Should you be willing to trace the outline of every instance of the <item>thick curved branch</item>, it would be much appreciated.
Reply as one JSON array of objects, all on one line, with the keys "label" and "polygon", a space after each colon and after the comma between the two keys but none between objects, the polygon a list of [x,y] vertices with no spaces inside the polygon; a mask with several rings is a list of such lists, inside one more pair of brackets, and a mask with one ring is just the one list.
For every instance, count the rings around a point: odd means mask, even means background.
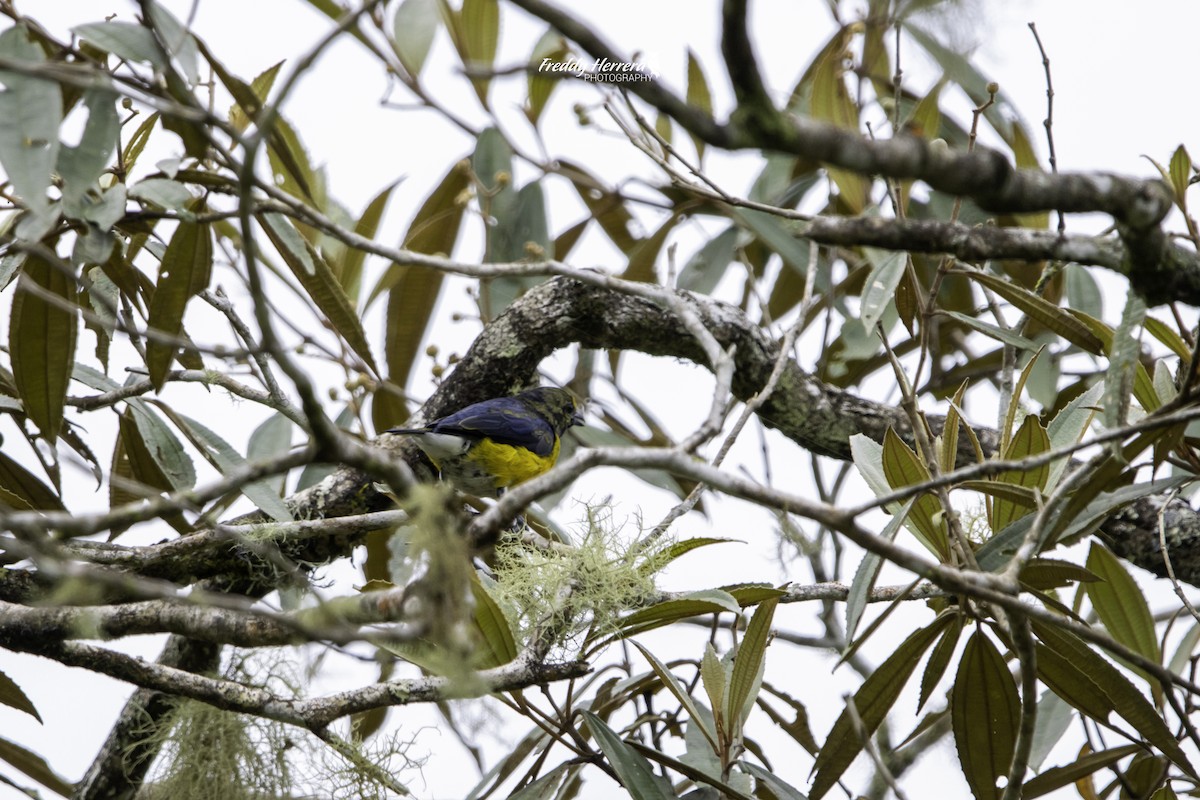
[{"label": "thick curved branch", "polygon": [[[529,375],[550,351],[573,342],[595,349],[629,349],[653,355],[684,358],[703,365],[705,356],[677,319],[656,304],[615,291],[560,278],[533,289],[483,332],[441,389],[469,401],[508,391],[516,376]],[[901,408],[868,400],[826,385],[789,359],[776,389],[759,410],[760,419],[805,449],[821,455],[850,461],[850,437],[858,432],[880,442],[890,426],[906,438],[911,430],[908,418]],[[1200,516],[1183,500],[1152,497],[1135,503],[1110,519],[1101,532],[1110,548],[1138,566],[1160,575],[1165,571],[1158,544],[1158,521],[1161,510],[1177,577],[1188,583],[1200,586]],[[743,401],[753,396],[768,380],[778,355],[778,345],[756,324],[735,307],[706,298],[691,297],[697,313],[724,349],[733,347],[737,367],[731,391]],[[996,432],[976,428],[982,447],[990,454],[997,450]],[[960,437],[962,463],[971,463],[975,458],[965,437]],[[927,418],[935,434],[940,433],[945,418],[932,414]]]},{"label": "thick curved branch", "polygon": [[[936,190],[972,199],[983,209],[994,212],[1021,213],[1055,210],[1066,213],[1102,212],[1113,217],[1129,254],[1123,269],[1135,290],[1153,304],[1185,298],[1178,290],[1185,285],[1200,299],[1200,260],[1195,253],[1174,245],[1159,226],[1172,207],[1172,190],[1162,180],[1133,178],[1109,173],[1046,173],[1039,170],[1016,170],[1003,154],[982,147],[969,151],[953,150],[907,134],[890,139],[872,139],[827,123],[779,111],[770,100],[759,76],[746,29],[745,0],[730,0],[725,4],[723,49],[739,103],[727,123],[720,123],[704,110],[691,105],[656,81],[630,83],[625,88],[682,125],[688,132],[712,146],[729,150],[756,149],[788,153],[869,176],[877,175],[897,180],[920,180]],[[542,0],[511,0],[517,6],[551,25],[594,57],[620,61],[629,60],[571,14]]]}]

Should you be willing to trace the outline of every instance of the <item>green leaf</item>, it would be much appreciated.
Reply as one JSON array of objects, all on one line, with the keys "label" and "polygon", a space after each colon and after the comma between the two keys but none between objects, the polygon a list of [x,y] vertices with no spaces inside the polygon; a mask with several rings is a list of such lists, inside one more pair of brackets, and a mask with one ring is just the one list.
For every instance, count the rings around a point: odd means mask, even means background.
[{"label": "green leaf", "polygon": [[[177,339],[183,331],[183,315],[189,299],[206,289],[211,279],[213,260],[211,232],[207,224],[180,221],[162,258],[157,285],[151,299],[148,320],[149,327]],[[157,391],[161,391],[172,361],[178,348],[178,343],[150,339],[146,347],[146,360],[151,381]]]},{"label": "green leaf", "polygon": [[312,167],[308,153],[295,130],[284,118],[276,116],[268,143],[268,159],[277,182],[280,188],[298,199],[314,204],[319,209],[324,207],[324,203],[318,192],[319,179]]},{"label": "green leaf", "polygon": [[[362,276],[362,269],[366,255],[365,251],[352,247],[348,247],[337,266],[336,272],[341,286],[352,301],[356,302],[359,296]],[[397,184],[393,183],[377,194],[364,210],[354,226],[355,233],[368,239],[374,239],[384,212],[392,192]]]},{"label": "green leaf", "polygon": [[[757,800],[731,783],[720,780],[719,764],[713,759],[711,763],[713,770],[701,768],[683,760],[674,758],[654,748],[634,740],[630,740],[626,743],[636,752],[653,761],[688,778],[698,784],[703,784],[720,792],[722,797],[731,800]],[[745,787],[749,788],[749,782],[738,769],[733,769],[730,776],[731,780],[741,779]],[[672,792],[671,797],[676,797]]]},{"label": "green leaf", "polygon": [[748,625],[736,652],[729,684],[726,718],[740,727],[753,705],[761,679],[773,616],[778,600],[770,599],[758,605]]},{"label": "green leaf", "polygon": [[358,354],[372,371],[377,371],[360,319],[323,257],[311,244],[298,235],[287,218],[277,214],[257,214],[256,218],[278,252],[314,303],[354,352]]},{"label": "green leaf", "polygon": [[1177,356],[1186,362],[1190,362],[1192,356],[1191,349],[1179,334],[1172,328],[1165,323],[1151,315],[1147,315],[1143,322],[1146,330],[1167,347]]},{"label": "green leaf", "polygon": [[1096,318],[1104,318],[1104,307],[1103,296],[1096,280],[1088,269],[1078,264],[1071,263],[1064,267],[1065,284],[1067,300],[1072,308]]},{"label": "green leaf", "polygon": [[[1103,393],[1103,383],[1097,383],[1072,400],[1058,412],[1047,427],[1051,450],[1057,450],[1075,444],[1080,441],[1087,430],[1098,409],[1097,405]],[[1052,463],[1046,485],[1048,490],[1053,489],[1057,484],[1068,463],[1068,459],[1064,458]]]},{"label": "green leaf", "polygon": [[[905,524],[916,536],[921,543],[943,562],[950,560],[949,541],[940,503],[932,494],[926,492],[918,496]],[[930,479],[929,470],[916,455],[890,427],[885,435],[882,453],[882,469],[891,490],[924,483]]]},{"label": "green leaf", "polygon": [[397,7],[393,20],[393,48],[400,61],[413,77],[419,76],[432,45],[433,39],[441,20],[436,0],[405,0]]},{"label": "green leaf", "polygon": [[[1162,656],[1152,616],[1145,596],[1117,558],[1101,544],[1093,541],[1086,562],[1087,569],[1100,578],[1086,585],[1087,594],[1104,627],[1114,639],[1153,662],[1160,663]],[[1154,687],[1158,686],[1157,679],[1138,667],[1133,668]]]},{"label": "green leaf", "polygon": [[169,210],[184,211],[195,198],[185,183],[173,180],[161,178],[147,178],[130,187],[128,193],[129,199],[141,201],[152,204],[160,208]]},{"label": "green leaf", "polygon": [[[636,641],[633,643],[650,665],[652,669],[662,682],[663,686],[671,692],[687,713],[690,723],[696,725],[711,746],[715,753],[718,749],[716,734],[708,720],[699,712],[688,691],[661,661],[645,647]],[[706,690],[708,687],[708,678],[705,682]],[[706,657],[711,645],[706,651]],[[702,674],[704,669],[702,660]],[[718,706],[714,703],[714,709]]]},{"label": "green leaf", "polygon": [[[794,232],[782,221],[769,213],[750,209],[739,209],[731,212],[732,218],[746,228],[754,233],[757,238],[771,250],[779,254],[787,266],[798,276],[805,277],[812,261],[812,249],[816,244]],[[829,289],[828,274],[819,271],[814,280],[814,290],[823,292]]]},{"label": "green leaf", "polygon": [[1048,589],[1068,585],[1075,582],[1091,583],[1101,579],[1090,570],[1070,562],[1045,558],[1035,558],[1026,563],[1020,574],[1020,580],[1024,585],[1037,589]]},{"label": "green leaf", "polygon": [[65,510],[61,500],[55,492],[17,462],[0,451],[0,488],[22,502],[26,510]]},{"label": "green leaf", "polygon": [[115,186],[103,195],[115,192],[114,197],[120,198],[114,209],[107,209],[103,202],[97,203],[95,199],[99,187],[98,180],[108,165],[117,143],[120,125],[117,113],[115,93],[102,90],[89,90],[84,92],[82,99],[88,113],[87,122],[76,146],[62,144],[57,157],[57,171],[62,180],[62,199],[64,214],[71,218],[95,222],[101,231],[107,230],[124,215],[125,205],[122,190]]},{"label": "green leaf", "polygon": [[[835,38],[843,39],[843,46],[823,49],[812,69],[811,82],[810,112],[813,118],[827,122],[843,129],[858,132],[859,128],[858,108],[845,82],[844,49],[849,42],[850,30],[844,27]],[[830,167],[826,170],[839,190],[840,198],[852,214],[862,213],[867,204],[871,184],[869,178],[848,170]]]},{"label": "green leaf", "polygon": [[[924,653],[952,619],[954,615],[943,615],[909,635],[863,683],[854,695],[853,702],[867,735],[872,735],[886,717]],[[841,776],[862,748],[862,741],[853,723],[849,710],[844,710],[829,733],[813,766],[815,775],[810,792],[810,800],[820,800]]]},{"label": "green leaf", "polygon": [[[868,550],[864,556],[851,582],[847,596],[845,614],[845,637],[848,642],[853,640],[871,592],[883,562],[882,556]],[[879,537],[889,542],[893,540],[915,504],[917,498],[910,498],[899,511],[894,512]]]},{"label": "green leaf", "polygon": [[[469,70],[489,69],[492,65],[496,56],[500,27],[500,10],[498,0],[463,0],[460,13],[463,52],[460,53],[465,67]],[[471,82],[482,104],[488,108],[488,91],[490,87],[490,77],[472,77]]]},{"label": "green leaf", "polygon": [[[701,65],[690,46],[687,50],[687,79],[686,98],[688,105],[701,110],[708,116],[712,116],[712,101],[710,88]],[[693,135],[692,139],[696,149],[698,161],[702,162],[705,150],[705,143],[699,138]]]},{"label": "green leaf", "polygon": [[1020,722],[1020,704],[1016,686],[1004,659],[982,630],[977,630],[968,641],[960,661],[951,698],[951,719],[960,762],[965,776],[976,800],[998,800],[1003,792],[996,784],[1000,777],[1007,776],[1013,755]]},{"label": "green leaf", "polygon": [[630,253],[627,267],[621,277],[626,280],[650,283],[657,283],[657,277],[655,268],[658,256],[670,233],[685,217],[677,214],[671,216],[650,236],[635,245]]},{"label": "green leaf", "polygon": [[[247,459],[251,461],[274,458],[287,452],[291,448],[293,422],[281,413],[276,412],[271,415],[251,433],[247,447]],[[282,495],[286,475],[280,475],[264,478],[261,482],[277,495]]]},{"label": "green leaf", "polygon": [[1141,748],[1135,744],[1129,744],[1086,755],[1069,764],[1051,768],[1026,782],[1022,788],[1022,797],[1031,800],[1075,783],[1085,777],[1110,766],[1130,755],[1140,752]]},{"label": "green leaf", "polygon": [[557,78],[548,76],[542,68],[547,59],[552,63],[560,62],[570,53],[565,38],[553,27],[547,29],[535,45],[530,57],[527,80],[527,90],[528,101],[525,114],[532,124],[536,126],[552,92],[561,81]]},{"label": "green leaf", "polygon": [[255,77],[249,85],[250,97],[236,98],[237,102],[229,109],[229,121],[232,128],[239,133],[244,131],[250,124],[254,116],[257,115],[269,95],[280,70],[284,62],[280,61],[265,70]]},{"label": "green leaf", "polygon": [[65,798],[71,798],[74,786],[55,773],[42,757],[23,747],[6,739],[0,738],[0,759]]},{"label": "green leaf", "polygon": [[150,21],[156,29],[163,44],[170,56],[174,59],[190,85],[195,86],[199,81],[198,57],[196,41],[179,20],[174,17],[161,3],[151,2],[146,5]]},{"label": "green leaf", "polygon": [[[39,240],[52,229],[56,216],[47,195],[61,146],[58,130],[62,120],[62,94],[57,82],[0,69],[0,150],[0,163],[16,194],[24,200],[30,216],[16,230],[17,236],[28,241]],[[46,60],[41,47],[31,41],[26,25],[16,25],[0,34],[0,57],[38,67]]]},{"label": "green leaf", "polygon": [[655,552],[651,559],[656,569],[660,569],[689,552],[699,548],[716,544],[733,543],[744,543],[740,540],[717,537],[694,537],[673,542],[663,550]]},{"label": "green leaf", "polygon": [[156,112],[145,118],[129,139],[124,149],[122,162],[127,173],[133,170],[161,115]]},{"label": "green leaf", "polygon": [[124,60],[150,64],[161,71],[166,69],[165,53],[159,46],[151,30],[139,24],[119,21],[111,21],[78,25],[71,29],[75,35]]},{"label": "green leaf", "polygon": [[986,286],[1032,318],[1063,338],[1094,355],[1101,355],[1105,349],[1104,344],[1089,327],[1065,310],[1024,288],[996,275],[972,270],[952,270],[952,274],[964,275]]},{"label": "green leaf", "polygon": [[1193,172],[1191,159],[1185,147],[1181,143],[1174,152],[1169,163],[1169,174],[1170,182],[1175,192],[1176,198],[1180,208],[1186,208],[1186,194]]},{"label": "green leaf", "polygon": [[[1031,414],[1026,416],[1024,421],[1010,442],[1004,456],[1005,460],[1020,460],[1046,452],[1050,446],[1049,437],[1036,415]],[[1050,470],[1048,463],[1034,468],[1025,470],[1009,470],[998,475],[995,480],[1000,483],[1041,491],[1045,490]],[[995,531],[1002,530],[1014,521],[1032,512],[1033,507],[998,496],[993,505],[992,524]]]},{"label": "green leaf", "polygon": [[675,800],[675,796],[668,786],[664,787],[647,760],[622,739],[597,716],[590,711],[582,710],[581,714],[594,738],[616,773],[621,784],[630,794],[633,800]]},{"label": "green leaf", "polygon": [[[1073,516],[1055,541],[1068,540],[1091,531],[1120,508],[1146,496],[1167,492],[1190,481],[1190,476],[1182,475],[1144,483],[1138,483],[1109,492],[1102,492],[1079,513]],[[988,540],[976,553],[976,559],[981,568],[988,571],[996,571],[1004,567],[1020,545],[1032,524],[1033,516],[1025,516]],[[1038,552],[1045,550],[1048,543],[1044,540],[1039,543]],[[1047,536],[1053,533],[1053,524],[1047,529]]]},{"label": "green leaf", "polygon": [[963,628],[961,616],[955,614],[955,622],[942,635],[932,652],[922,676],[917,711],[921,710],[932,696],[933,691],[941,680],[956,649]]},{"label": "green leaf", "polygon": [[690,258],[678,275],[677,284],[680,289],[707,295],[715,289],[734,257],[738,236],[737,227],[731,226],[711,239]]},{"label": "green leaf", "polygon": [[770,789],[779,800],[807,800],[806,796],[796,788],[785,782],[774,773],[750,762],[744,761],[739,765],[758,781]]},{"label": "green leaf", "polygon": [[[177,426],[194,447],[224,476],[247,466],[247,461],[216,433],[198,421],[185,415],[177,413],[163,404],[162,410]],[[243,485],[240,492],[259,509],[278,522],[289,522],[294,519],[287,506],[270,486],[260,480]]]},{"label": "green leaf", "polygon": [[943,311],[941,313],[956,320],[973,329],[1005,344],[1024,350],[1034,352],[1039,349],[1039,345],[1035,342],[1010,330],[986,322],[973,316],[954,311]]},{"label": "green leaf", "polygon": [[1029,760],[1029,769],[1039,772],[1045,759],[1061,739],[1064,734],[1076,719],[1075,710],[1061,698],[1051,690],[1047,689],[1042,692],[1037,707],[1037,716],[1034,734],[1032,738]]},{"label": "green leaf", "polygon": [[741,606],[730,593],[717,590],[709,590],[689,593],[683,597],[668,600],[634,612],[618,621],[619,637],[626,638],[664,626],[676,621],[697,615],[726,612],[740,613]]},{"label": "green leaf", "polygon": [[[126,447],[132,450],[137,447],[144,449],[144,456],[150,458],[148,464],[143,457],[134,462],[134,453],[130,454],[135,476],[144,483],[163,490],[176,491],[193,488],[196,480],[194,465],[178,439],[155,413],[143,403],[130,403],[125,415],[122,416],[122,434],[126,441]],[[126,418],[132,423],[136,434],[135,442],[127,436]]]},{"label": "green leaf", "polygon": [[607,189],[603,181],[584,167],[572,161],[560,159],[558,163],[558,173],[572,182],[577,193],[603,231],[622,253],[631,255],[634,247],[642,240],[635,231],[635,221],[625,204],[624,198],[618,193]]},{"label": "green leaf", "polygon": [[[24,263],[13,301],[8,334],[8,339],[14,382],[26,414],[38,427],[43,438],[50,443],[56,440],[62,428],[66,393],[74,362],[78,322],[75,310],[75,281],[59,267],[31,254]],[[44,298],[43,293],[59,300],[69,307],[64,308]]]},{"label": "green leaf", "polygon": [[[1126,423],[1130,396],[1133,391],[1135,365],[1139,366],[1140,346],[1135,332],[1139,331],[1147,310],[1146,303],[1136,293],[1130,292],[1127,297],[1121,320],[1113,336],[1112,344],[1109,349],[1109,363],[1104,382],[1105,387],[1103,407],[1104,423],[1109,429],[1120,427]],[[1145,409],[1153,411],[1153,407]]]},{"label": "green leaf", "polygon": [[44,722],[35,707],[21,688],[4,672],[0,670],[0,703],[30,715],[40,723]]},{"label": "green leaf", "polygon": [[1052,661],[1039,650],[1038,661],[1039,678],[1070,704],[1096,719],[1103,720],[1114,710],[1152,744],[1189,774],[1196,778],[1196,772],[1158,712],[1124,675],[1074,635],[1036,620],[1030,620],[1034,633],[1058,659]]},{"label": "green leaf", "polygon": [[880,251],[874,248],[865,248],[865,253],[872,267],[867,277],[861,298],[860,311],[860,320],[865,329],[872,332],[889,305],[893,301],[897,288],[907,266],[908,256],[905,252],[890,252]]},{"label": "green leaf", "polygon": [[484,646],[484,651],[476,654],[477,662],[472,665],[475,669],[486,669],[510,663],[518,656],[518,650],[510,622],[497,602],[480,580],[476,572],[472,572],[471,586],[474,603],[474,622]]}]

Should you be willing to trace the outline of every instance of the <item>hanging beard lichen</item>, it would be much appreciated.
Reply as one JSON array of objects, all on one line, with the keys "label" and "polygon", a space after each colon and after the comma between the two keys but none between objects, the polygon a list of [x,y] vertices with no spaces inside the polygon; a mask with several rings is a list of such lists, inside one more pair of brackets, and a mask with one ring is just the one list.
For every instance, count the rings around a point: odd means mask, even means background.
[{"label": "hanging beard lichen", "polygon": [[[194,700],[181,701],[149,780],[138,793],[137,800],[277,800],[318,797],[334,800],[381,800],[396,796],[402,773],[422,767],[422,759],[407,755],[412,744],[398,732],[376,737],[369,743],[350,741],[332,735],[324,742],[308,731],[282,722],[222,710]],[[225,677],[262,685],[262,675],[268,676],[264,687],[281,698],[298,699],[302,666],[290,660],[295,650],[266,650],[247,655],[235,651]]]},{"label": "hanging beard lichen", "polygon": [[160,773],[158,780],[144,786],[138,798],[171,798],[175,800],[254,800],[291,796],[293,782],[286,753],[294,744],[283,725],[221,710],[196,701],[184,701],[179,707],[174,725],[158,762]]}]

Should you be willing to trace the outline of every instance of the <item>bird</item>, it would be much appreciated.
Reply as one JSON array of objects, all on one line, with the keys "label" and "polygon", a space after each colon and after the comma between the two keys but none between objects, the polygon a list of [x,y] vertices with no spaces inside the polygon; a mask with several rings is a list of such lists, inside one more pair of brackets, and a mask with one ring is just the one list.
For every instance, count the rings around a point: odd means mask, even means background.
[{"label": "bird", "polygon": [[408,435],[437,469],[442,479],[465,493],[477,496],[499,496],[504,490],[545,473],[555,464],[560,451],[562,437],[570,427],[584,424],[582,409],[570,392],[556,387],[537,387],[514,395],[489,399],[471,405],[419,428],[391,428],[388,433]]}]

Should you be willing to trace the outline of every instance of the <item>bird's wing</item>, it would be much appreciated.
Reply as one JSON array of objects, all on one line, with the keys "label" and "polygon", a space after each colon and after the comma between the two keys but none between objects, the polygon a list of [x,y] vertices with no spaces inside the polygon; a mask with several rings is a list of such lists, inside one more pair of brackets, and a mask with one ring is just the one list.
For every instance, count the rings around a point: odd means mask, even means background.
[{"label": "bird's wing", "polygon": [[523,447],[542,457],[549,456],[553,451],[555,439],[554,430],[548,422],[514,397],[492,399],[470,406],[430,425],[428,430],[438,433],[459,435],[477,438],[488,438],[499,443]]}]

